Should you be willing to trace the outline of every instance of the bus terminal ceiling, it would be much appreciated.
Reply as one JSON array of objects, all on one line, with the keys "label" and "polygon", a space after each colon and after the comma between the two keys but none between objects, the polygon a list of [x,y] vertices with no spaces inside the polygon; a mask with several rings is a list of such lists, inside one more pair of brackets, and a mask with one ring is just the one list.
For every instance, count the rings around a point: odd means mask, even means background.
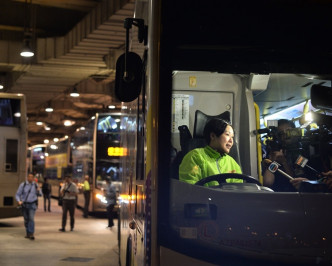
[{"label": "bus terminal ceiling", "polygon": [[[71,134],[97,112],[109,111],[108,105],[115,104],[119,112],[120,103],[115,101],[114,92],[115,66],[116,58],[124,52],[125,39],[124,18],[133,17],[135,0],[73,0],[69,1],[57,0],[0,0],[0,81],[5,82],[5,88],[0,91],[25,94],[27,102],[28,124],[28,139],[30,145],[42,143],[44,139],[60,138]],[[280,76],[275,76],[270,81],[267,90],[260,92],[256,92],[255,98],[262,111],[262,115],[277,111],[286,99],[292,99],[292,103],[297,103],[300,94],[303,98],[309,98],[308,93],[311,85],[325,83],[325,78],[320,78],[315,81],[308,80],[307,76],[295,76],[294,83],[283,83],[283,93],[279,95],[274,95],[273,84],[280,85]],[[22,59],[19,54],[23,46],[24,31],[32,28],[32,38],[35,55],[31,60]],[[67,118],[76,122],[72,127],[65,127],[63,123]],[[73,98],[68,95],[76,87],[81,97]],[[47,113],[44,108],[50,105],[55,110],[51,113]],[[43,126],[36,125],[36,121],[45,122]],[[46,131],[44,125],[50,126],[51,130]],[[137,50],[134,42],[131,47]]]},{"label": "bus terminal ceiling", "polygon": [[[120,103],[116,102],[113,91],[114,86],[116,58],[123,52],[125,41],[125,30],[122,23],[126,17],[132,17],[134,9],[134,0],[73,0],[69,1],[57,0],[0,0],[0,80],[5,86],[0,92],[17,93],[22,93],[26,96],[28,120],[28,141],[30,145],[43,143],[44,139],[60,138],[71,134],[79,127],[85,124],[87,120],[97,112],[105,111],[110,104],[120,107]],[[32,46],[36,55],[30,59],[21,58],[20,52],[23,47],[24,31],[32,31]],[[62,122],[67,119],[75,121],[73,127],[65,127]],[[76,87],[81,97],[73,98],[68,95]],[[44,108],[49,105],[55,110],[51,113],[47,113]],[[36,125],[37,120],[46,123],[41,126]],[[49,131],[45,130],[45,125],[51,127]]]}]

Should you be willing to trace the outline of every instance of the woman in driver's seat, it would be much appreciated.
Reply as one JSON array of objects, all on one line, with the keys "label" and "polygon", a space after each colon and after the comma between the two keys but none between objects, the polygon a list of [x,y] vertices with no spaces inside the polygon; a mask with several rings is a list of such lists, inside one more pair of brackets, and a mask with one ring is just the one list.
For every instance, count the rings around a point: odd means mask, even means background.
[{"label": "woman in driver's seat", "polygon": [[[187,153],[184,157],[179,168],[179,179],[190,184],[194,184],[198,181],[209,176],[228,173],[235,173],[242,174],[241,168],[234,159],[230,156],[228,154],[233,145],[234,132],[232,126],[227,122],[223,120],[213,118],[206,125],[203,132],[205,140],[207,141],[208,145],[203,148],[197,148]],[[243,183],[242,179],[230,178],[225,181],[228,183]],[[214,186],[219,185],[217,181],[212,181],[206,184],[208,186]]]}]

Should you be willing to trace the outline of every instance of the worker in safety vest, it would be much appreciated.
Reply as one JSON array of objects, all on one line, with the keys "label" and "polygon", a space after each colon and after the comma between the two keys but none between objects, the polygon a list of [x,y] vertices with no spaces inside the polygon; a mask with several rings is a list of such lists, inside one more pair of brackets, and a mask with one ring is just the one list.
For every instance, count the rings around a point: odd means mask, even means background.
[{"label": "worker in safety vest", "polygon": [[83,192],[85,201],[84,208],[83,217],[86,218],[88,217],[88,211],[90,200],[90,189],[89,176],[87,175],[85,175],[85,179],[83,185]]},{"label": "worker in safety vest", "polygon": [[[242,174],[241,168],[234,159],[230,156],[228,154],[233,145],[234,132],[232,127],[229,122],[221,119],[213,118],[205,126],[203,135],[208,144],[208,145],[203,148],[197,148],[187,153],[184,157],[179,168],[179,179],[190,184],[194,184],[198,181],[209,176],[227,173],[235,173]],[[229,178],[225,180],[228,183],[243,183],[243,179]],[[215,186],[219,185],[217,181],[211,181],[205,185],[208,186]]]}]

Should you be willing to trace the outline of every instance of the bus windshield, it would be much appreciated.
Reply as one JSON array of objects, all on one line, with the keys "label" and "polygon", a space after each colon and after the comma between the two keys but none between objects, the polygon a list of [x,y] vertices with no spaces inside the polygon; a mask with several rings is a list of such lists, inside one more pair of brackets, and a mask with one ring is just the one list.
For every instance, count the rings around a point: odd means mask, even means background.
[{"label": "bus windshield", "polygon": [[20,100],[18,99],[11,99],[4,98],[0,99],[0,126],[10,126],[19,127],[20,125],[20,119],[21,115],[20,108]]},{"label": "bus windshield", "polygon": [[119,147],[120,135],[120,116],[114,115],[100,115],[97,122],[96,153],[96,182],[95,186],[98,188],[105,187],[106,185],[106,179],[113,181],[119,181],[119,160],[120,156],[123,156],[123,150]]}]

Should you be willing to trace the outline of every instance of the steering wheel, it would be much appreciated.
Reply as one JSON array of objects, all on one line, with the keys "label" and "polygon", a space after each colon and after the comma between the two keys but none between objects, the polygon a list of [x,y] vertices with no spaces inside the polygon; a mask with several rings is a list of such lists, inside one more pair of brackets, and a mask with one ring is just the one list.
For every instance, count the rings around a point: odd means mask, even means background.
[{"label": "steering wheel", "polygon": [[241,179],[247,182],[248,183],[253,183],[258,185],[261,186],[260,182],[256,179],[253,177],[246,175],[242,174],[230,173],[226,173],[224,174],[220,174],[209,176],[200,180],[194,184],[196,185],[203,186],[203,185],[212,181],[217,181],[219,184],[226,183],[226,179],[232,178]]}]

